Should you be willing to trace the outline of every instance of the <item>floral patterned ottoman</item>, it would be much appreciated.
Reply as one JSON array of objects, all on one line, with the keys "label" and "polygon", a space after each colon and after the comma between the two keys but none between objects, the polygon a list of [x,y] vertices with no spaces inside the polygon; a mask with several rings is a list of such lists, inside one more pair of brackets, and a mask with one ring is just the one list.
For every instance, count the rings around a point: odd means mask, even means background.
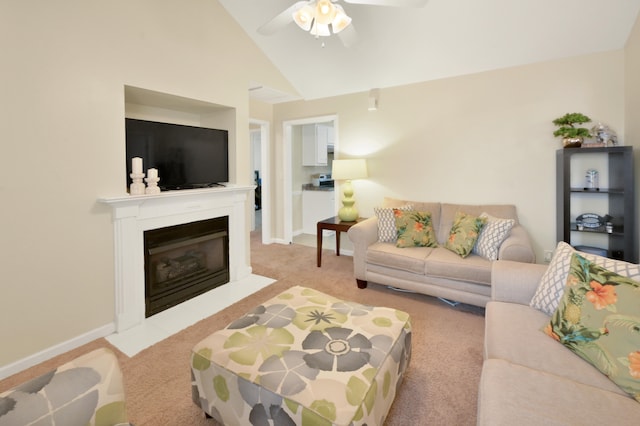
[{"label": "floral patterned ottoman", "polygon": [[343,301],[312,289],[296,286],[282,293],[198,343],[193,349],[191,359],[193,401],[210,416],[226,425],[383,425],[409,361],[411,349],[411,330],[409,314],[395,309],[369,306]]}]

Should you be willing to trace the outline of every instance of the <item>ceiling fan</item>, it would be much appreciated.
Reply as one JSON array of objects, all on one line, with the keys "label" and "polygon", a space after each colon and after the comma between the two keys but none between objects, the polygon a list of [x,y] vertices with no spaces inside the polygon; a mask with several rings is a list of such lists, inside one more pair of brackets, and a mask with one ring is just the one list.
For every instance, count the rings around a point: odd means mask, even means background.
[{"label": "ceiling fan", "polygon": [[[338,0],[307,0],[296,2],[256,30],[263,35],[271,35],[290,23],[294,22],[301,28],[317,38],[337,34],[345,46],[349,47],[358,39],[354,27],[351,23],[352,19],[348,16],[341,5],[337,4]],[[396,7],[411,7],[418,8],[424,6],[428,0],[342,0],[346,3],[354,4]]]}]

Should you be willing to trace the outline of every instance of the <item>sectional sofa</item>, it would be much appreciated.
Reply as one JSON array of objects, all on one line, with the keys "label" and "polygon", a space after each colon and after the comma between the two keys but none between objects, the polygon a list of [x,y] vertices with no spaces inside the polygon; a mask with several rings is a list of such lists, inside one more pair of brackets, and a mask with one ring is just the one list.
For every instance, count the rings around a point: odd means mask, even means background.
[{"label": "sectional sofa", "polygon": [[[544,307],[552,302],[561,307],[568,275],[569,260],[575,251],[565,243],[560,243],[549,266],[499,260],[493,264],[492,279],[492,301],[486,305],[484,360],[479,391],[477,425],[500,425],[638,425],[640,421],[640,398],[638,402],[595,366],[607,359],[613,363],[612,367],[622,376],[630,368],[626,359],[629,349],[623,352],[624,356],[598,354],[591,363],[576,354],[595,349],[588,334],[576,336],[576,353],[568,348],[572,343],[566,343],[567,334],[560,339],[555,333],[551,336],[543,332],[554,316],[565,322],[568,313],[549,315],[553,307]],[[640,279],[640,268],[636,265],[577,252],[586,259],[609,269],[604,273],[589,265],[592,275],[587,282],[597,274],[614,283],[612,271],[636,279]],[[611,321],[601,339],[610,346],[615,336],[627,331],[636,345],[640,350],[640,335],[622,324]],[[545,296],[540,287],[549,280],[557,280],[556,289]],[[593,311],[612,318],[623,313],[619,305],[616,309]],[[622,289],[617,285],[617,304],[622,303]],[[637,300],[631,309],[640,317]],[[640,385],[640,376],[635,382],[636,391]],[[581,310],[586,313],[586,306]]]},{"label": "sectional sofa", "polygon": [[[376,215],[353,226],[348,230],[348,235],[354,246],[353,258],[354,262],[354,273],[358,287],[365,288],[369,281],[375,283],[478,306],[484,306],[491,298],[491,273],[493,260],[474,252],[465,257],[449,250],[445,246],[458,212],[479,216],[484,212],[494,217],[513,221],[513,225],[503,241],[498,241],[495,256],[499,259],[530,263],[535,262],[535,256],[528,233],[524,227],[520,225],[515,206],[511,205],[470,205],[415,201],[385,198]],[[381,212],[389,209],[405,207],[415,211],[429,212],[437,241],[437,247],[398,247],[394,237],[389,241],[382,241],[380,237],[381,226],[391,226],[381,224]]]}]

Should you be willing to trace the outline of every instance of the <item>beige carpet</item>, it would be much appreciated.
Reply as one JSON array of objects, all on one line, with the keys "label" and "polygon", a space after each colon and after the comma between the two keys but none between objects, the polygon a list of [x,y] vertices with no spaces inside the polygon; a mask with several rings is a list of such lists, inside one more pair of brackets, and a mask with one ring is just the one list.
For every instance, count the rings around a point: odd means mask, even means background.
[{"label": "beige carpet", "polygon": [[311,287],[341,298],[366,304],[390,306],[410,313],[413,329],[413,345],[412,358],[402,387],[392,407],[386,425],[472,425],[476,424],[477,394],[481,368],[484,331],[484,318],[480,309],[463,305],[453,308],[432,297],[394,291],[378,285],[371,285],[365,290],[357,289],[352,271],[352,258],[347,256],[336,257],[329,249],[324,251],[322,268],[316,268],[316,249],[298,245],[262,245],[258,234],[252,234],[251,243],[253,273],[277,279],[276,283],[130,358],[118,351],[104,339],[99,339],[0,382],[0,392],[97,347],[106,346],[115,350],[122,367],[127,395],[127,406],[130,419],[136,426],[183,425],[216,425],[213,420],[204,418],[203,414],[191,400],[189,362],[190,348],[214,331],[223,327],[255,306],[294,285]]}]

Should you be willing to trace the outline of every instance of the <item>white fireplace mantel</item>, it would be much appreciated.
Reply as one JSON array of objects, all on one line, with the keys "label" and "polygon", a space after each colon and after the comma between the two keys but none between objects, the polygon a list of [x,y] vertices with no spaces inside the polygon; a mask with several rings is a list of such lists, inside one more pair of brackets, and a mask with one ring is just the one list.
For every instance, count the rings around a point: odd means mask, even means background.
[{"label": "white fireplace mantel", "polygon": [[115,302],[116,332],[121,332],[141,324],[145,318],[144,239],[144,231],[175,225],[225,216],[229,216],[229,268],[231,282],[243,279],[251,274],[251,268],[248,260],[246,204],[248,194],[255,186],[228,185],[224,187],[161,192],[160,194],[135,196],[105,197],[98,200],[111,206],[114,226],[115,272]]}]

